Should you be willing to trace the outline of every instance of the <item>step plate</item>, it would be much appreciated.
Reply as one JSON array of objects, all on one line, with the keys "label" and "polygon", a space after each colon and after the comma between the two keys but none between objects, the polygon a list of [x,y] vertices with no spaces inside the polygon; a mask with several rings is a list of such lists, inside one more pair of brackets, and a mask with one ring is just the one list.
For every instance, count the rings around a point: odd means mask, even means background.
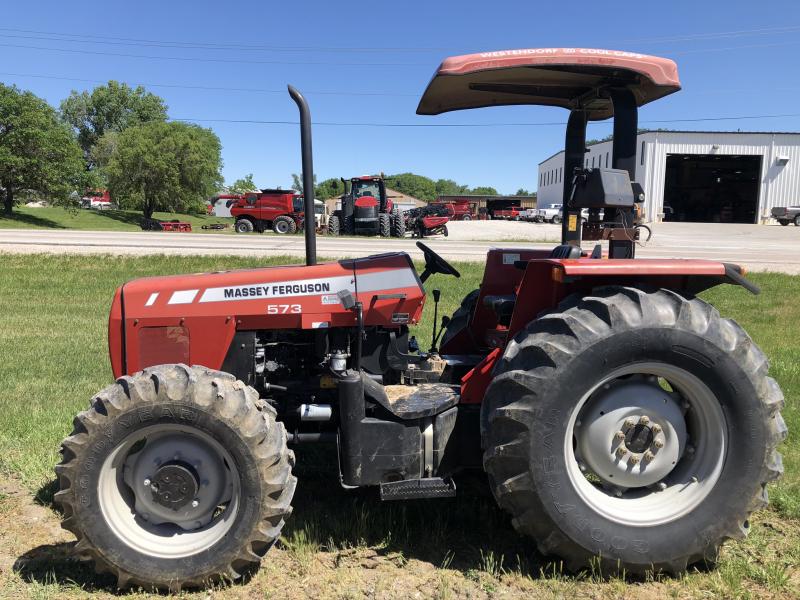
[{"label": "step plate", "polygon": [[432,478],[425,478],[421,479],[407,480],[380,484],[380,496],[382,501],[415,499],[430,498],[443,498],[456,496],[456,487],[452,479]]}]

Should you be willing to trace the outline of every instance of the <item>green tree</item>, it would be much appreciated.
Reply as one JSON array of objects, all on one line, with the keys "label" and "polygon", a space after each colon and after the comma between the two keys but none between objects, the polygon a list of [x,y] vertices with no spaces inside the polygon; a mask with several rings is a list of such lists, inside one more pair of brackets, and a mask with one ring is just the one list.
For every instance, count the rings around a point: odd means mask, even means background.
[{"label": "green tree", "polygon": [[456,195],[469,193],[469,189],[468,186],[459,184],[453,180],[449,179],[440,179],[435,182],[436,193],[438,196],[447,195]]},{"label": "green tree", "polygon": [[243,178],[238,179],[228,186],[229,192],[237,194],[242,194],[248,192],[255,191],[258,189],[254,182],[252,172]]},{"label": "green tree", "polygon": [[[292,174],[293,184],[293,189],[297,190],[300,194],[304,194],[304,187],[303,183],[302,174],[298,175],[299,174]],[[313,183],[316,189],[317,178],[315,173],[312,177]]]},{"label": "green tree", "polygon": [[533,193],[523,188],[519,188],[515,193],[515,195],[520,196],[528,196],[535,195],[535,193]]},{"label": "green tree", "polygon": [[106,168],[109,186],[112,195],[122,208],[141,209],[145,218],[151,218],[155,210],[186,212],[202,211],[205,199],[213,195],[221,184],[221,145],[219,139],[211,130],[187,123],[154,121],[129,128],[119,134],[117,146]]},{"label": "green tree", "polygon": [[316,198],[323,200],[340,196],[344,193],[344,186],[340,179],[336,178],[330,178],[323,181],[316,186]]},{"label": "green tree", "polygon": [[71,192],[81,191],[89,181],[84,169],[80,149],[71,130],[59,121],[56,111],[44,101],[30,92],[0,84],[0,185],[4,191],[4,211],[6,215],[12,215],[16,192],[27,190],[33,190],[46,194],[56,203],[67,202]]},{"label": "green tree", "polygon": [[429,201],[434,200],[437,194],[436,186],[433,180],[429,178],[411,173],[402,173],[385,177],[386,186],[405,194],[419,199]]},{"label": "green tree", "polygon": [[481,195],[488,196],[499,195],[498,191],[495,188],[487,186],[480,186],[471,189],[470,193],[476,195]]},{"label": "green tree", "polygon": [[92,147],[108,132],[121,132],[129,127],[152,121],[165,121],[167,117],[167,107],[163,99],[147,91],[141,86],[133,88],[124,83],[111,80],[105,85],[98,86],[90,94],[87,90],[80,93],[74,90],[60,105],[62,120],[76,130],[79,142],[87,159],[91,161]]}]

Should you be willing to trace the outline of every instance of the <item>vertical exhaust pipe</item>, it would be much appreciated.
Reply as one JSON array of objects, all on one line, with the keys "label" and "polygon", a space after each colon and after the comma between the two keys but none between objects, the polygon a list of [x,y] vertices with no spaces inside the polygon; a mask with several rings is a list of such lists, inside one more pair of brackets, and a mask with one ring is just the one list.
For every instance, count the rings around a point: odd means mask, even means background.
[{"label": "vertical exhaust pipe", "polygon": [[304,231],[305,237],[306,265],[316,265],[315,213],[314,196],[312,147],[310,111],[306,99],[297,89],[289,85],[288,90],[291,97],[298,107],[300,115],[302,168],[304,195],[305,226]]}]

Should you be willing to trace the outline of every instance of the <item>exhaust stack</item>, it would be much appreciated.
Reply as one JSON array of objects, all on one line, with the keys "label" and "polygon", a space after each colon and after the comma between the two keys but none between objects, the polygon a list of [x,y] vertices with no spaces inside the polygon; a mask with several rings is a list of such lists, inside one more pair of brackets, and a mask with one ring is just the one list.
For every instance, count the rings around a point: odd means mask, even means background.
[{"label": "exhaust stack", "polygon": [[288,90],[291,97],[298,107],[300,115],[301,145],[304,202],[305,222],[305,234],[306,265],[316,265],[316,245],[315,228],[316,224],[314,198],[313,169],[311,127],[310,111],[306,99],[297,89],[289,85]]}]

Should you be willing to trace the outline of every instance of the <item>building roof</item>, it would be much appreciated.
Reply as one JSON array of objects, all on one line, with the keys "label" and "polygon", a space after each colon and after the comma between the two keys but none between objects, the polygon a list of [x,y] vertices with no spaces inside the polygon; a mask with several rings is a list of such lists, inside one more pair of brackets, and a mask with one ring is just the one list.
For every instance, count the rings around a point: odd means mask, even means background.
[{"label": "building roof", "polygon": [[[672,130],[655,129],[651,130],[638,131],[637,138],[642,135],[651,133],[668,134],[711,134],[734,135],[791,135],[800,136],[800,132],[782,131],[726,131],[704,130]],[[563,153],[562,148],[537,164],[540,165]],[[586,148],[612,141],[612,137],[611,139],[594,141],[586,144]]]}]

